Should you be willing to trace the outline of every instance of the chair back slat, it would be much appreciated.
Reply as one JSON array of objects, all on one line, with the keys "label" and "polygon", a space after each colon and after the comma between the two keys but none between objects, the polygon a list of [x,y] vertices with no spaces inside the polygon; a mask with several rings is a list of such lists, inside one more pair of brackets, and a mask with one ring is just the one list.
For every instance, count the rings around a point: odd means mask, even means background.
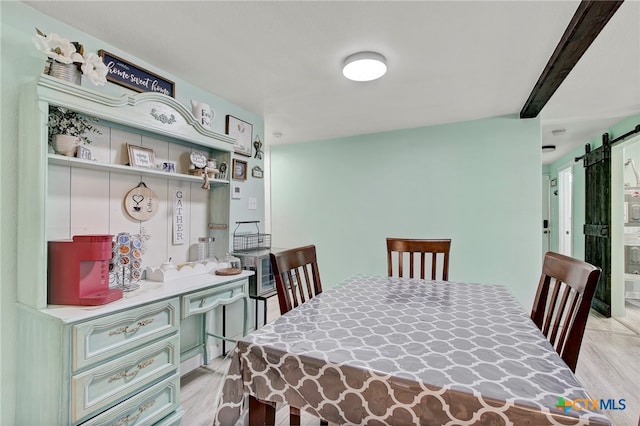
[{"label": "chair back slat", "polygon": [[[430,266],[431,271],[430,276],[432,280],[441,279],[439,280],[448,281],[449,257],[451,239],[415,239],[387,238],[387,252],[388,276],[397,276],[401,277],[405,276],[404,265],[405,254],[409,259],[409,270],[408,274],[409,278],[414,278],[416,267],[415,260],[417,256],[420,263],[420,274],[419,278],[424,279],[429,277],[426,273],[427,259],[427,253],[431,258]],[[394,275],[394,270],[397,270],[397,275]],[[397,259],[397,263],[394,263],[394,259]],[[437,267],[441,264],[440,268]]]},{"label": "chair back slat", "polygon": [[321,293],[322,289],[316,255],[316,249],[314,245],[310,245],[270,254],[271,264],[275,280],[281,314],[283,314],[307,301],[316,295]]},{"label": "chair back slat", "polygon": [[566,308],[568,300],[570,296],[571,290],[570,286],[564,284],[556,280],[556,284],[558,288],[563,288],[560,302],[557,305],[557,309],[553,316],[553,322],[549,339],[553,346],[556,342],[556,338],[559,330],[564,321],[571,318],[569,312]]},{"label": "chair back slat", "polygon": [[551,296],[548,300],[548,304],[546,316],[544,322],[543,332],[547,337],[550,331],[554,316],[557,311],[557,307],[558,295],[560,290],[561,284],[557,279],[554,279],[553,282],[554,283]]},{"label": "chair back slat", "polygon": [[536,293],[531,314],[531,318],[574,373],[592,299],[601,273],[601,269],[588,263],[558,253],[548,252],[545,256],[541,276]]},{"label": "chair back slat", "polygon": [[579,302],[581,298],[575,291],[571,299],[570,309],[567,312],[566,318],[567,326],[562,327],[562,333],[559,339],[559,342],[565,342],[568,334],[568,331],[572,328],[575,321],[576,308],[579,306]]}]

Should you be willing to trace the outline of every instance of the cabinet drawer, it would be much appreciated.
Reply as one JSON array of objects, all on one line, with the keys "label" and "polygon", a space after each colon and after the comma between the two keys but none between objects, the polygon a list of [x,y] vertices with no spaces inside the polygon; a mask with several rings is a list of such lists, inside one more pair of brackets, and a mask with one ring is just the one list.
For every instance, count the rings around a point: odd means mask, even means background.
[{"label": "cabinet drawer", "polygon": [[110,409],[84,423],[83,426],[131,426],[152,425],[174,411],[179,407],[179,401],[180,379],[179,374],[175,374],[159,383]]},{"label": "cabinet drawer", "polygon": [[244,297],[248,297],[248,279],[241,280],[189,294],[182,296],[182,317],[183,319],[191,315],[204,313],[213,309],[219,306],[231,303]]},{"label": "cabinet drawer", "polygon": [[120,358],[93,368],[71,378],[71,419],[74,424],[143,389],[164,376],[174,373],[178,370],[180,357],[179,336],[176,334],[163,340],[144,347]]},{"label": "cabinet drawer", "polygon": [[178,298],[174,298],[89,321],[72,326],[72,371],[76,372],[97,362],[106,360],[121,353],[126,352],[146,343],[177,331],[179,326],[178,314],[179,304]]}]

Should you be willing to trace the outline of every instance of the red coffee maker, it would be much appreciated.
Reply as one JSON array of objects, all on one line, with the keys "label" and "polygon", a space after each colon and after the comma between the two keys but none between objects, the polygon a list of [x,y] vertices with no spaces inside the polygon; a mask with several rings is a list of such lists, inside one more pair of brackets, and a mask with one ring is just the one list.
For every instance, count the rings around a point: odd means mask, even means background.
[{"label": "red coffee maker", "polygon": [[109,288],[109,264],[112,254],[112,235],[75,235],[72,240],[48,241],[48,304],[75,305],[101,305],[123,298],[123,290]]}]

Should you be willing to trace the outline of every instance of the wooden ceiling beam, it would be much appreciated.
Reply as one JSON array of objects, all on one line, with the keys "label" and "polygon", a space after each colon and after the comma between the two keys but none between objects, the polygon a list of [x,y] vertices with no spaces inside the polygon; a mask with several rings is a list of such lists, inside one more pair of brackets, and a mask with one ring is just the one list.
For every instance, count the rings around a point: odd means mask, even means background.
[{"label": "wooden ceiling beam", "polygon": [[556,48],[539,78],[520,113],[520,118],[535,118],[546,104],[613,15],[624,1],[582,0],[578,7]]}]

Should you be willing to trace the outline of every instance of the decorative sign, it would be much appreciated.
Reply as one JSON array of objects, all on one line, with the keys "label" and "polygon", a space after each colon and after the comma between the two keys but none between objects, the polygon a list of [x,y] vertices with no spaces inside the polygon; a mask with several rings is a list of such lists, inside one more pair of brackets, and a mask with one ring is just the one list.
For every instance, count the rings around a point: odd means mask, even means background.
[{"label": "decorative sign", "polygon": [[181,188],[175,188],[174,195],[173,218],[173,245],[180,245],[185,243],[185,226],[184,203],[183,196],[184,198],[184,190]]},{"label": "decorative sign", "polygon": [[255,178],[263,178],[263,170],[258,166],[256,166],[252,168],[252,176]]},{"label": "decorative sign", "polygon": [[197,168],[204,168],[207,164],[207,158],[205,154],[201,152],[197,151],[193,151],[190,155],[190,160],[193,165]]},{"label": "decorative sign", "polygon": [[128,192],[125,197],[124,204],[125,210],[128,215],[134,219],[144,221],[149,219],[154,216],[158,208],[158,202],[157,195],[152,190],[148,188],[144,182],[140,182],[139,185]]},{"label": "decorative sign", "polygon": [[99,50],[99,54],[102,58],[103,62],[108,68],[107,80],[114,83],[138,92],[156,92],[175,97],[175,83],[145,69],[134,65],[118,57],[103,50]]}]

